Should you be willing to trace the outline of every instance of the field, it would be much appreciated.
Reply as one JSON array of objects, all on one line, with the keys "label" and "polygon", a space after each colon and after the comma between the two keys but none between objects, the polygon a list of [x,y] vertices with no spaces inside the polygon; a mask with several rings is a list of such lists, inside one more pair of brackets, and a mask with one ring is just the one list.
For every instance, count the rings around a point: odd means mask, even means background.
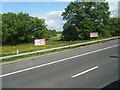
[{"label": "field", "polygon": [[[35,51],[39,50],[52,48],[62,46],[74,44],[79,43],[85,42],[93,40],[94,39],[88,40],[83,40],[79,41],[81,40],[73,41],[57,41],[61,38],[61,34],[57,34],[57,36],[56,37],[52,37],[49,41],[46,41],[46,45],[40,46],[34,46],[34,44],[33,43],[21,44],[14,46],[2,46],[2,56],[13,55],[17,54],[16,53],[17,48],[19,51],[19,53],[21,53]],[[103,38],[99,38],[97,39],[101,39]]]}]

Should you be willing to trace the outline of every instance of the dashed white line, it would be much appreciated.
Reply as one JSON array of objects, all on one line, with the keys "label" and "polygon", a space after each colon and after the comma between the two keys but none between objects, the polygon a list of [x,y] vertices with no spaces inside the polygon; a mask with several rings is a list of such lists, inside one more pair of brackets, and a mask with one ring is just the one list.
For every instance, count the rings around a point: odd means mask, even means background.
[{"label": "dashed white line", "polygon": [[72,76],[71,77],[71,78],[75,78],[86,73],[96,69],[100,66],[96,66],[92,68],[84,71],[80,73],[76,74]]},{"label": "dashed white line", "polygon": [[70,57],[63,59],[55,61],[48,63],[36,66],[32,67],[26,69],[20,70],[13,72],[1,75],[0,76],[1,77],[3,77],[15,74],[26,71],[38,68],[49,65],[57,63],[64,61],[65,61],[75,58],[87,55],[101,51],[109,49],[115,47],[119,46],[120,44],[112,46],[105,48],[104,48],[97,50],[89,52],[82,54],[71,57]]}]

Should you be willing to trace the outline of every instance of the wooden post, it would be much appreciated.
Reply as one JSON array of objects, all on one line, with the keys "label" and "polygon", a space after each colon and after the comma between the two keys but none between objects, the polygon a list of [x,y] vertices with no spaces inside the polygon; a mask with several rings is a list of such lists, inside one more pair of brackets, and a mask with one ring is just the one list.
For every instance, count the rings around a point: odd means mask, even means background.
[{"label": "wooden post", "polygon": [[16,54],[19,54],[19,49],[17,49],[16,52]]}]

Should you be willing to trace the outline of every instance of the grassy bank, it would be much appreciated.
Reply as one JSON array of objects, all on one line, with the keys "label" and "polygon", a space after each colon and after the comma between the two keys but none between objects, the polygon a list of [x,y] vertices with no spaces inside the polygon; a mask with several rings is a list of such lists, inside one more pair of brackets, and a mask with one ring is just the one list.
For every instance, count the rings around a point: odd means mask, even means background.
[{"label": "grassy bank", "polygon": [[[98,38],[96,39],[85,40],[79,41],[80,40],[76,41],[65,41],[67,42],[63,41],[54,41],[50,40],[52,41],[47,41],[45,46],[37,46],[37,47],[32,44],[33,43],[28,44],[24,44],[13,46],[2,46],[5,48],[8,50],[8,49],[12,50],[13,48],[16,49],[20,48],[21,52],[20,53],[33,51],[45,49],[56,47],[68,45],[72,45],[73,44],[86,42],[91,41],[103,39],[106,39],[104,38]],[[71,48],[80,47],[78,46],[74,46],[76,47],[72,47],[61,49],[49,51],[38,53],[33,54],[29,55],[20,56],[12,58],[4,59],[2,60],[3,62],[16,60],[16,59],[20,59],[24,58],[29,57],[40,55],[49,53],[54,52],[60,51]]]},{"label": "grassy bank", "polygon": [[[94,39],[93,39],[89,40],[83,40],[79,41],[81,40],[75,41],[58,41],[52,40],[46,41],[46,45],[42,46],[34,46],[34,44],[32,43],[25,44],[21,44],[14,46],[2,46],[2,56],[15,55],[16,54],[16,50],[19,49],[19,54],[22,53],[34,51],[46,49],[57,47],[61,46],[72,45],[73,44],[85,42],[95,40]],[[97,38],[99,39],[95,39],[96,40],[100,39],[104,39],[102,38]]]}]

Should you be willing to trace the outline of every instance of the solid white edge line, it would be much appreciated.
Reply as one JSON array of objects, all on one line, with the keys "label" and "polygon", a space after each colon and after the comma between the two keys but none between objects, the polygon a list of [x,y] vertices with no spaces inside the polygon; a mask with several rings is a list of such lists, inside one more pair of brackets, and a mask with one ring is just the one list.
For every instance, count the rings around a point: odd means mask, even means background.
[{"label": "solid white edge line", "polygon": [[100,66],[96,66],[92,68],[84,71],[75,75],[71,76],[71,78],[75,78],[86,73],[96,69]]},{"label": "solid white edge line", "polygon": [[26,71],[38,68],[49,65],[54,64],[60,62],[65,61],[78,57],[83,56],[97,52],[105,50],[111,48],[115,47],[120,45],[120,44],[112,46],[105,48],[101,49],[90,52],[79,55],[78,55],[71,57],[59,60],[48,63],[36,66],[32,67],[26,69],[20,70],[13,72],[1,75],[0,76],[0,77],[4,77],[10,75],[15,74]]}]

